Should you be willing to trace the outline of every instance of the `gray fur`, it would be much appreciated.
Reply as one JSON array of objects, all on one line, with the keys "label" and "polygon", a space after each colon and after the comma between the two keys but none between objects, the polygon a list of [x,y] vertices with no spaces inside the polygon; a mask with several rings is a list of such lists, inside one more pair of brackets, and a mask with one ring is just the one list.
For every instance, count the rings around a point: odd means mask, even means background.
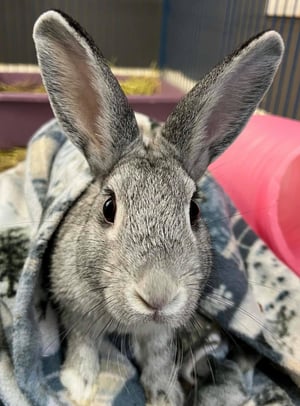
[{"label": "gray fur", "polygon": [[[200,218],[194,226],[190,224],[189,213],[190,203],[197,189],[195,181],[200,178],[210,161],[228,145],[239,132],[272,80],[282,54],[282,40],[275,31],[263,34],[232,58],[213,70],[178,106],[167,122],[162,133],[158,132],[152,138],[138,133],[135,119],[126,99],[101,54],[88,36],[68,17],[52,10],[42,15],[34,26],[34,38],[43,77],[55,114],[69,137],[83,152],[95,176],[94,181],[67,214],[54,239],[51,260],[50,278],[53,297],[61,310],[63,324],[68,333],[68,350],[62,373],[62,381],[78,402],[89,398],[98,372],[98,348],[104,333],[111,331],[131,334],[135,356],[142,369],[141,378],[149,402],[154,405],[162,398],[177,406],[183,405],[183,393],[177,378],[177,367],[174,362],[174,331],[189,323],[211,270],[211,245],[204,219]],[[115,221],[112,225],[105,223],[102,209],[110,189],[116,195],[117,209]]]},{"label": "gray fur", "polygon": [[38,61],[41,68],[43,81],[49,95],[53,110],[63,129],[70,138],[83,152],[88,160],[93,172],[107,173],[124,152],[124,148],[136,138],[138,130],[133,112],[115,77],[111,75],[111,71],[101,53],[86,33],[79,31],[80,27],[69,17],[54,11],[49,11],[41,16],[35,25],[33,35],[37,51]]}]

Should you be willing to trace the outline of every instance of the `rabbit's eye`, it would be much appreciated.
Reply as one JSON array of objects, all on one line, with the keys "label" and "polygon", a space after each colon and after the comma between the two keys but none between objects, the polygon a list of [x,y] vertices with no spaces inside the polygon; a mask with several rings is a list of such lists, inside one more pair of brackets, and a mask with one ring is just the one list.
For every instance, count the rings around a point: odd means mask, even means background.
[{"label": "rabbit's eye", "polygon": [[196,223],[200,216],[200,210],[198,204],[193,200],[191,200],[190,207],[190,219],[191,225],[194,225]]},{"label": "rabbit's eye", "polygon": [[103,206],[103,214],[107,223],[114,223],[115,216],[116,212],[116,204],[115,197],[114,195],[105,201],[105,202]]}]

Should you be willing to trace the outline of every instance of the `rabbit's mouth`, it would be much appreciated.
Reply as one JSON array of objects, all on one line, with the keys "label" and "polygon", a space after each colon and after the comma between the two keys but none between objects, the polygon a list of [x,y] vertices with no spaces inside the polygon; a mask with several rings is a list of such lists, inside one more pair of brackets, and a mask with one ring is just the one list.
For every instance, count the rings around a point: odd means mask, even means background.
[{"label": "rabbit's mouth", "polygon": [[155,311],[149,315],[145,317],[145,321],[146,323],[151,325],[155,324],[156,325],[164,325],[175,328],[182,324],[182,319],[178,320],[178,314],[176,313],[171,314],[167,314],[163,311]]}]

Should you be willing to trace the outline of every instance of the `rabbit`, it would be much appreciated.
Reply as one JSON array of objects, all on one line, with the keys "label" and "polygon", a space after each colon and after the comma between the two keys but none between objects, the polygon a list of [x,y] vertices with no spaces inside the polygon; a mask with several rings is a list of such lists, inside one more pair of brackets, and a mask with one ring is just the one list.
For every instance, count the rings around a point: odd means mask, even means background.
[{"label": "rabbit", "polygon": [[178,378],[178,366],[175,362],[174,336],[179,329],[187,326],[194,314],[206,283],[212,271],[212,246],[208,230],[199,208],[199,181],[210,163],[230,145],[239,134],[270,85],[282,58],[284,47],[281,36],[276,31],[267,31],[256,36],[214,68],[180,101],[161,129],[151,135],[139,131],[135,115],[117,81],[104,58],[92,39],[77,22],[61,11],[51,10],[42,14],[34,24],[33,36],[43,80],[54,113],[64,132],[86,158],[93,176],[93,181],[68,212],[59,227],[54,239],[49,270],[52,296],[61,313],[62,323],[68,334],[67,354],[61,372],[61,381],[78,404],[90,398],[99,369],[98,350],[104,333],[111,332],[130,334],[133,351],[141,372],[140,378],[148,404],[156,405],[163,401],[171,405],[181,406],[184,402],[184,394]]}]

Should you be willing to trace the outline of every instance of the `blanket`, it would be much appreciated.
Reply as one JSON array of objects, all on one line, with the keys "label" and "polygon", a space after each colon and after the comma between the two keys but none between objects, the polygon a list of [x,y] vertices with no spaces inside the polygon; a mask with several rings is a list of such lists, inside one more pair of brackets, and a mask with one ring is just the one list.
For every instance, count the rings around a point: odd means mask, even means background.
[{"label": "blanket", "polygon": [[[178,357],[180,364],[180,379],[186,394],[186,405],[216,406],[300,405],[300,281],[294,273],[285,266],[251,230],[220,187],[207,172],[200,181],[201,197],[201,212],[209,229],[213,245],[213,270],[200,303],[193,328],[178,331]],[[9,406],[40,406],[73,404],[72,395],[66,393],[60,381],[60,368],[63,361],[67,333],[61,328],[58,315],[52,304],[47,284],[47,246],[60,222],[74,202],[85,190],[92,180],[87,163],[81,154],[66,137],[54,119],[46,124],[33,136],[24,162],[0,175],[0,403]],[[128,346],[128,337],[117,337],[110,335],[105,338],[100,349],[100,369],[93,405],[140,406],[145,404],[144,393],[139,381],[139,372]],[[152,131],[154,125],[146,117],[136,116],[144,131]]]}]

